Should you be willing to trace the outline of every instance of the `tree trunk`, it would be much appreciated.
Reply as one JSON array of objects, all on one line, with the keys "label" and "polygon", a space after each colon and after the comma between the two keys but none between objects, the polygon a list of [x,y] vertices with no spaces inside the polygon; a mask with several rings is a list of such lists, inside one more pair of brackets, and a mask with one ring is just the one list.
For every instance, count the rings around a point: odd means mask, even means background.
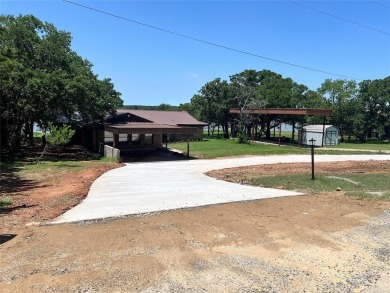
[{"label": "tree trunk", "polygon": [[372,138],[372,128],[370,128],[372,127],[368,128],[367,138]]},{"label": "tree trunk", "polygon": [[9,147],[10,153],[18,153],[21,149],[21,144],[22,136],[21,134],[22,130],[22,126],[20,123],[19,125],[15,125],[14,129],[9,133]]},{"label": "tree trunk", "polygon": [[270,140],[271,135],[270,134],[270,128],[271,120],[267,120],[266,125],[266,139],[269,140]]},{"label": "tree trunk", "polygon": [[32,121],[27,125],[29,126],[28,133],[28,141],[30,145],[33,145],[34,143],[34,134],[33,130],[34,126],[34,122]]},{"label": "tree trunk", "polygon": [[223,124],[224,122],[224,138],[229,138],[229,129],[228,118],[228,114],[229,113],[225,112],[224,119]]},{"label": "tree trunk", "polygon": [[291,139],[292,143],[294,141],[295,133],[295,122],[293,122],[292,125],[292,141]]},{"label": "tree trunk", "polygon": [[386,126],[384,129],[385,139],[390,139],[390,126]]}]

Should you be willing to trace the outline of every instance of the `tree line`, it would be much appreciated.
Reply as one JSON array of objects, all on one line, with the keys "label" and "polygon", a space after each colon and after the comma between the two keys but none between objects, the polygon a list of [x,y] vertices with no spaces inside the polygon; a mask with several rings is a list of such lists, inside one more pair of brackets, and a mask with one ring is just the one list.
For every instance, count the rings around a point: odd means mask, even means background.
[{"label": "tree line", "polygon": [[[342,141],[354,137],[363,142],[375,135],[379,140],[390,139],[390,76],[383,79],[365,80],[359,83],[352,80],[326,79],[318,89],[314,91],[310,89],[305,85],[296,83],[290,78],[286,78],[281,75],[269,70],[258,71],[254,70],[246,70],[240,73],[230,76],[229,81],[218,78],[206,83],[192,98],[190,102],[181,106],[199,119],[213,125],[221,126],[225,137],[229,137],[229,131],[236,129],[238,135],[247,135],[256,131],[256,136],[270,138],[271,130],[282,122],[290,124],[294,127],[299,124],[323,124],[322,117],[303,116],[249,115],[241,115],[237,118],[228,113],[230,108],[248,109],[255,108],[318,108],[331,109],[333,114],[329,117],[326,123],[334,125],[338,128]],[[234,128],[228,123],[237,119]]]},{"label": "tree line", "polygon": [[101,122],[107,113],[113,112],[123,104],[119,92],[115,90],[112,82],[109,78],[101,79],[92,71],[92,63],[84,59],[71,49],[71,33],[56,29],[53,24],[43,22],[31,15],[10,16],[0,15],[0,93],[1,99],[0,108],[1,148],[14,152],[19,151],[22,139],[33,142],[33,127],[35,123],[44,130],[52,123],[63,121],[75,124],[82,122]]}]

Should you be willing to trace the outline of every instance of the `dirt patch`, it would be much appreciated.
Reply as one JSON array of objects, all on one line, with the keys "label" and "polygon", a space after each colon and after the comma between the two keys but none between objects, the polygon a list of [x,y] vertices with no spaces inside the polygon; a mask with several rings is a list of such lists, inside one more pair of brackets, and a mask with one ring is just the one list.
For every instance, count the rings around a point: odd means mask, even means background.
[{"label": "dirt patch", "polygon": [[[131,218],[49,226],[30,226],[19,230],[17,236],[1,246],[0,291],[9,292],[223,292],[359,292],[367,288],[376,292],[385,292],[389,285],[390,249],[390,201],[366,200],[344,196],[342,192],[318,194],[261,200],[182,210]],[[352,172],[387,172],[386,162],[352,162],[345,162],[336,164],[320,164],[331,174],[348,170]],[[267,169],[264,174],[284,172],[290,168],[296,171],[305,168],[304,164],[284,164],[275,166],[260,166]],[[80,174],[67,179],[71,181],[81,178]],[[248,167],[253,171],[260,167]],[[230,169],[235,172],[239,175],[238,169]]]},{"label": "dirt patch", "polygon": [[[85,161],[85,169],[76,171],[71,168],[65,168],[62,170],[52,170],[49,168],[30,173],[23,173],[19,172],[15,178],[8,178],[6,184],[2,184],[1,196],[11,198],[14,203],[10,206],[5,206],[0,209],[0,233],[13,233],[18,229],[31,222],[42,222],[55,218],[74,206],[87,196],[90,187],[94,180],[109,170],[121,166],[120,164],[91,161]],[[9,174],[3,173],[4,178]]]}]

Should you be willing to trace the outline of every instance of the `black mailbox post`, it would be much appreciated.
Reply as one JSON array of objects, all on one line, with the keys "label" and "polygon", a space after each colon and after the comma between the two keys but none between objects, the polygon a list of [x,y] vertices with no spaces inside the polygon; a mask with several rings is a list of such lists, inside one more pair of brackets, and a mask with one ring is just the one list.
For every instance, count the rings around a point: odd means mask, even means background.
[{"label": "black mailbox post", "polygon": [[309,140],[309,141],[311,144],[311,160],[312,174],[312,178],[310,179],[315,180],[314,173],[314,144],[316,140],[312,139]]}]

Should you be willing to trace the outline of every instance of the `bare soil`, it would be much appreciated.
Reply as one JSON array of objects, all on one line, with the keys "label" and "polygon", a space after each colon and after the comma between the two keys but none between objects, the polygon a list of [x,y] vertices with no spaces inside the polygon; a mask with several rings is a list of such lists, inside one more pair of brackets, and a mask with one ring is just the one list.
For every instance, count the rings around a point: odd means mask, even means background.
[{"label": "bare soil", "polygon": [[9,171],[1,173],[1,196],[11,198],[13,203],[11,206],[0,207],[0,233],[12,233],[16,230],[25,226],[25,224],[32,222],[43,222],[55,218],[76,205],[87,196],[91,184],[101,175],[111,169],[116,168],[122,164],[93,161],[85,161],[86,169],[78,171],[75,171],[70,168],[65,168],[62,170],[52,170],[48,169],[29,174],[22,174],[14,170],[10,172]]},{"label": "bare soil", "polygon": [[[18,234],[13,239],[0,246],[0,292],[362,292],[388,292],[390,287],[390,201],[366,200],[344,196],[343,192],[326,193],[235,203],[111,220],[49,226],[24,226],[20,228],[9,228],[9,233]],[[363,172],[384,172],[386,162],[347,162],[336,164],[318,164],[317,168],[332,173],[357,170]],[[226,170],[230,178],[253,172],[281,173],[302,171],[305,164],[288,164],[290,166],[272,165]],[[80,174],[69,178],[62,188],[71,185],[83,189],[87,180]],[[56,208],[47,205],[48,212],[45,217],[56,216]],[[224,177],[223,172],[213,173]]]}]

